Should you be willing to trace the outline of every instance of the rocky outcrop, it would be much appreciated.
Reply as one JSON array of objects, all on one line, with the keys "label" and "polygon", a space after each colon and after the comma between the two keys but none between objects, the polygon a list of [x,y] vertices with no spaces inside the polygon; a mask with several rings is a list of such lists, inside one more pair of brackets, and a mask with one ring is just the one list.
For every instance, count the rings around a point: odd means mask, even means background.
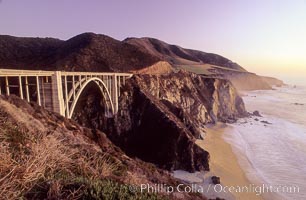
[{"label": "rocky outcrop", "polygon": [[[87,109],[85,105],[79,112],[83,112],[80,116],[96,116],[89,124],[106,132],[112,141],[123,149],[128,155],[138,157],[143,160],[157,164],[158,166],[169,170],[182,169],[189,171],[202,170],[209,170],[208,160],[210,155],[195,144],[195,140],[200,138],[205,132],[205,124],[214,123],[217,121],[232,122],[238,118],[246,115],[246,113],[242,99],[238,96],[236,91],[232,84],[226,80],[209,78],[186,72],[181,72],[177,73],[173,73],[166,75],[136,75],[127,81],[126,85],[122,90],[119,105],[119,112],[114,119],[103,119],[103,113],[98,114],[91,110],[94,104]],[[76,119],[82,123],[81,119]]]},{"label": "rocky outcrop", "polygon": [[258,117],[262,117],[262,116],[259,111],[255,110],[257,111],[255,111],[251,114],[254,114],[252,115]]},{"label": "rocky outcrop", "polygon": [[195,138],[191,132],[186,127],[164,104],[150,94],[136,86],[137,87],[131,85],[128,92],[123,95],[120,108],[121,110],[115,120],[116,129],[110,137],[114,138],[117,144],[129,155],[138,157],[146,161],[157,164],[159,167],[170,170],[183,169],[190,171],[201,170],[209,170],[208,160],[209,156],[208,152],[200,149],[195,143]]},{"label": "rocky outcrop", "polygon": [[[224,79],[220,79],[208,78],[188,72],[181,71],[178,73],[162,76],[152,76],[146,75],[134,78],[137,83],[143,90],[147,91],[166,105],[179,117],[179,112],[174,110],[181,110],[187,118],[181,120],[186,122],[188,117],[197,127],[201,127],[201,124],[213,123],[217,121],[225,122],[245,115],[245,110],[243,101],[237,93],[236,90],[230,82]],[[204,130],[198,129],[202,131]]]},{"label": "rocky outcrop", "polygon": [[214,185],[219,184],[221,183],[220,178],[221,177],[213,176],[212,175],[211,180]]}]

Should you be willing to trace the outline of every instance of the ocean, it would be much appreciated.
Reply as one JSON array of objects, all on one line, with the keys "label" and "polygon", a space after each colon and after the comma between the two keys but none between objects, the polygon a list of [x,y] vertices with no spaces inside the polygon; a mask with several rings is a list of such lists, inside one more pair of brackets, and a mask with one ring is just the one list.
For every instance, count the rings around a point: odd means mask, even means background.
[{"label": "ocean", "polygon": [[244,170],[249,180],[254,181],[259,185],[266,184],[264,185],[271,188],[265,192],[270,192],[274,193],[276,199],[282,199],[299,200],[306,199],[306,87],[299,86],[295,87],[291,86],[275,87],[274,90],[262,90],[247,92],[242,95],[247,111],[251,112],[258,110],[263,117],[255,117],[239,119],[236,123],[228,125],[232,127],[230,132],[225,132],[223,136],[226,141],[231,144],[233,150],[238,156],[239,163]]}]

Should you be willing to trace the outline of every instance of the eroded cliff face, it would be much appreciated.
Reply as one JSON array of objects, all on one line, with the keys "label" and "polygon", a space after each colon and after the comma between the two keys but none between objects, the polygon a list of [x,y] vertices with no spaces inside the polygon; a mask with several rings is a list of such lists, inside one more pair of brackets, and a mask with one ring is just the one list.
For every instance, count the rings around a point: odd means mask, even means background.
[{"label": "eroded cliff face", "polygon": [[262,77],[255,74],[246,72],[247,73],[240,73],[236,72],[234,73],[226,73],[221,76],[228,79],[229,79],[237,89],[241,91],[246,90],[271,90],[272,88],[272,86],[262,78]]},{"label": "eroded cliff face", "polygon": [[170,110],[176,110],[172,107],[179,109],[199,127],[204,124],[213,123],[217,121],[228,122],[234,121],[237,117],[241,117],[245,115],[245,111],[244,104],[233,85],[229,81],[222,79],[208,78],[192,73],[180,71],[179,73],[173,73],[169,75],[159,76],[154,76],[146,75],[135,77],[135,81],[139,87],[148,92],[168,106]]},{"label": "eroded cliff face", "polygon": [[242,99],[238,94],[237,91],[231,82],[226,80],[218,79],[214,79],[214,90],[212,104],[213,104],[211,112],[211,115],[217,117],[217,121],[228,122],[233,122],[238,118],[247,116],[247,113],[245,109],[244,103]]}]

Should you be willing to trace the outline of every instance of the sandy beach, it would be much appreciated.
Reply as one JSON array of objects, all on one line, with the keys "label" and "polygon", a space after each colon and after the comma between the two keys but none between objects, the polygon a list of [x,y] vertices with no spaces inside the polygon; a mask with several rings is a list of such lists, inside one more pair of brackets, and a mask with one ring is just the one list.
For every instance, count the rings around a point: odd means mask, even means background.
[{"label": "sandy beach", "polygon": [[[232,128],[222,123],[218,123],[218,124],[214,126],[207,129],[206,136],[204,140],[198,140],[197,143],[199,145],[210,153],[210,172],[205,175],[205,176],[209,177],[213,175],[219,176],[221,179],[221,184],[224,186],[248,186],[255,183],[249,181],[246,176],[239,164],[236,155],[233,151],[231,145],[226,142],[222,137],[225,131]],[[232,192],[232,197],[226,194],[218,195],[223,198],[229,199],[246,200],[244,199],[253,200],[259,200],[264,198],[254,193],[238,192]]]}]

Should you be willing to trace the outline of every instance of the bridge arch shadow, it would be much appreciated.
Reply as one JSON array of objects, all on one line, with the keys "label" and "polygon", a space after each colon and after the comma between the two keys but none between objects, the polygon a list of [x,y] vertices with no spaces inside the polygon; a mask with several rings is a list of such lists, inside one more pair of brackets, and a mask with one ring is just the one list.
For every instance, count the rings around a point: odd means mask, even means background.
[{"label": "bridge arch shadow", "polygon": [[92,112],[91,114],[97,113],[102,111],[105,115],[105,117],[112,117],[114,114],[114,106],[111,97],[110,93],[107,88],[103,81],[101,79],[94,77],[96,78],[91,78],[82,83],[79,84],[79,87],[73,100],[69,110],[69,118],[78,118],[84,109],[90,110]]}]

